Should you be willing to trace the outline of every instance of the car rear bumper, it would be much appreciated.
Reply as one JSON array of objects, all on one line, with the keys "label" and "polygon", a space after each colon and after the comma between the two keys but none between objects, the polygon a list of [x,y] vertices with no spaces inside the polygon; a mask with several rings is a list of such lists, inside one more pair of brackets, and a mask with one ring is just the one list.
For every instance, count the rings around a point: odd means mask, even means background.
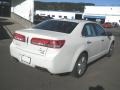
[{"label": "car rear bumper", "polygon": [[[45,56],[40,56],[42,55],[32,53],[22,50],[18,48],[17,47],[15,44],[11,43],[10,48],[10,52],[11,56],[15,58],[20,62],[33,67],[38,67],[46,69],[51,73],[56,74],[68,72],[70,72],[70,64],[69,66],[70,60],[67,60],[65,62],[61,61],[64,60],[64,56],[62,57],[58,55],[54,56],[56,57],[49,58]],[[69,63],[67,62],[69,61]]]}]

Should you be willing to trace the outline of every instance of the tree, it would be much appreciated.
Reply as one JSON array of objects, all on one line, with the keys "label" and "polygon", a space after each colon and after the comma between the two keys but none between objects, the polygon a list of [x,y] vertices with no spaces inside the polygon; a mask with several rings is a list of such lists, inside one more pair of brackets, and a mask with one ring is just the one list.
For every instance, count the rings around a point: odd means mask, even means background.
[{"label": "tree", "polygon": [[78,11],[83,12],[84,10],[84,8],[86,5],[93,6],[96,4],[90,3],[81,3],[83,2],[79,3],[75,3],[63,2],[62,3],[58,2],[45,2],[35,1],[35,10],[55,10],[68,11]]}]

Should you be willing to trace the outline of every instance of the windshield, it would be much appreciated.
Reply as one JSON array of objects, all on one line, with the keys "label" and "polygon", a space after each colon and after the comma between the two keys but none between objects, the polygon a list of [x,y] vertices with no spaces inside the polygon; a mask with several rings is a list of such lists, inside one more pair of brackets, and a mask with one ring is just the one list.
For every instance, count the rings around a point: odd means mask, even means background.
[{"label": "windshield", "polygon": [[59,32],[66,33],[71,33],[75,27],[76,27],[78,23],[65,21],[53,20],[48,20],[46,21],[45,21],[33,27],[33,28],[38,29],[46,30],[51,31]]}]

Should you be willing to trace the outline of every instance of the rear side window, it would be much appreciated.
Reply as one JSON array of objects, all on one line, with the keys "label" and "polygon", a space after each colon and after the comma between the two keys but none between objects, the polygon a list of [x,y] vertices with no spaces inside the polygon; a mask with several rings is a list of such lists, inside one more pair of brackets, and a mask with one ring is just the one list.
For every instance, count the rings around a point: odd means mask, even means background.
[{"label": "rear side window", "polygon": [[77,25],[79,23],[65,21],[49,20],[45,21],[33,27],[33,28],[38,29],[46,30],[51,31],[60,32],[64,33],[68,33],[68,34],[72,32]]}]

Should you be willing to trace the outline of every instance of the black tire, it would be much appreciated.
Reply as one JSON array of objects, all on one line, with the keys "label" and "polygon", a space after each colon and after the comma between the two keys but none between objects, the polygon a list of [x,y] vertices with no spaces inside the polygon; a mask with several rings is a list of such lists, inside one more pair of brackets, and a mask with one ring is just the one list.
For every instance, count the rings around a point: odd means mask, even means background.
[{"label": "black tire", "polygon": [[114,49],[114,43],[112,43],[109,49],[109,52],[107,54],[108,57],[111,57],[113,55]]},{"label": "black tire", "polygon": [[73,76],[78,78],[82,76],[83,76],[83,75],[85,72],[87,68],[87,54],[86,53],[82,53],[79,57],[76,63],[72,72],[72,74]]}]

